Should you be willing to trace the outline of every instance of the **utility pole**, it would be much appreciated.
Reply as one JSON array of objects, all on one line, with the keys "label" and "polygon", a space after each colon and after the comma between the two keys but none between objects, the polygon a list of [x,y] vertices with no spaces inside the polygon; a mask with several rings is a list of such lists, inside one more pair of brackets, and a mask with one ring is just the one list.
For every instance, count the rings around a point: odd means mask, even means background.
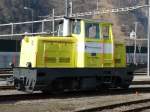
[{"label": "utility pole", "polygon": [[55,10],[53,8],[52,13],[53,20],[52,24],[52,28],[53,36],[55,35]]},{"label": "utility pole", "polygon": [[68,0],[66,0],[65,3],[65,16],[68,17],[72,16],[73,12],[73,5],[72,1]]},{"label": "utility pole", "polygon": [[73,5],[72,1],[69,2],[70,8],[69,6],[70,10],[70,16],[72,16],[73,12]]},{"label": "utility pole", "polygon": [[97,10],[99,10],[99,0],[97,0]]},{"label": "utility pole", "polygon": [[138,22],[135,22],[135,30],[134,28],[135,34],[134,47],[134,60],[133,60],[135,65],[136,63],[137,65],[136,58],[136,54],[137,48],[136,50],[137,46],[137,41],[136,43],[137,35],[137,28]]},{"label": "utility pole", "polygon": [[33,9],[28,7],[24,7],[25,10],[27,10],[31,11],[32,21],[32,35],[33,33],[33,23],[34,17],[34,13]]},{"label": "utility pole", "polygon": [[69,15],[69,0],[65,0],[65,16],[68,17]]},{"label": "utility pole", "polygon": [[[150,59],[149,55],[150,57],[150,6],[148,6],[148,27],[147,36],[148,40],[147,45],[148,43],[147,48],[147,53],[148,51],[147,55],[148,53],[147,58],[147,76],[150,76],[150,73],[149,75],[150,71],[150,64],[149,66],[150,62],[148,61],[150,61],[149,57]],[[148,0],[148,5],[150,5],[150,0]]]}]

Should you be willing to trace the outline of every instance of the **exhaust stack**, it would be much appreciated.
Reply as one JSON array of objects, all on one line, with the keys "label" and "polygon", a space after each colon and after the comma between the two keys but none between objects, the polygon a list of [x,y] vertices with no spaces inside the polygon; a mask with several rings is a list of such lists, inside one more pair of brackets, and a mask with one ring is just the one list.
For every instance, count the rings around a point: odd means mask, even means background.
[{"label": "exhaust stack", "polygon": [[71,36],[71,24],[70,19],[66,18],[64,18],[63,25],[63,36],[67,36],[65,37],[70,36]]}]

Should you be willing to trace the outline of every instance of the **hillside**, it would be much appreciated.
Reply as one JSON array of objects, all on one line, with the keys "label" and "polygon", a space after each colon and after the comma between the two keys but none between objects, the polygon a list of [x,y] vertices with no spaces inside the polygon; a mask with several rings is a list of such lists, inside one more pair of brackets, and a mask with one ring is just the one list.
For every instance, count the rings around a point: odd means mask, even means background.
[{"label": "hillside", "polygon": [[[55,10],[55,15],[59,15],[64,14],[64,10],[65,0],[1,0],[0,3],[0,23],[8,23],[22,21],[27,21],[31,20],[31,12],[28,10],[24,10],[24,6],[32,8],[34,11],[34,20],[44,19],[41,17],[43,16],[50,15],[52,12],[53,7]],[[128,37],[130,32],[134,29],[134,22],[138,21],[138,28],[137,26],[138,34],[138,38],[143,38],[143,34],[145,38],[146,36],[147,25],[146,8],[145,8],[130,12],[118,13],[116,14],[112,13],[101,15],[95,16],[91,18],[93,18],[107,21],[111,21],[114,25],[114,33],[116,38],[120,40],[122,40]],[[145,1],[147,0],[99,0],[99,4],[98,8],[100,10],[106,8],[104,9],[109,9],[119,7],[133,6],[141,4],[145,4]],[[73,13],[80,12],[90,11],[95,10],[97,9],[97,0],[92,0],[94,1],[88,0],[72,0],[73,2]]]}]

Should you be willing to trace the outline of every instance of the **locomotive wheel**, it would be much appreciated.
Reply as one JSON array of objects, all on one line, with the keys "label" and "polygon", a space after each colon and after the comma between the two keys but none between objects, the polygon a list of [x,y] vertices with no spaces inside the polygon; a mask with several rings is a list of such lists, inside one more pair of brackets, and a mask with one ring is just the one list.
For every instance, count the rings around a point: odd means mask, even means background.
[{"label": "locomotive wheel", "polygon": [[15,87],[17,90],[24,90],[24,86],[22,84],[18,83],[17,83]]},{"label": "locomotive wheel", "polygon": [[41,90],[42,92],[42,93],[46,94],[50,95],[48,94],[52,94],[52,91],[45,89]]},{"label": "locomotive wheel", "polygon": [[50,87],[51,87],[51,91],[54,93],[61,93],[67,91],[77,91],[79,87],[79,81],[77,79],[71,78],[62,78],[58,79],[55,79],[52,83]]},{"label": "locomotive wheel", "polygon": [[130,85],[129,84],[125,84],[120,86],[122,87],[120,88],[127,89],[128,89]]},{"label": "locomotive wheel", "polygon": [[57,79],[53,81],[51,85],[52,91],[52,93],[56,94],[64,92],[63,84],[61,79]]}]

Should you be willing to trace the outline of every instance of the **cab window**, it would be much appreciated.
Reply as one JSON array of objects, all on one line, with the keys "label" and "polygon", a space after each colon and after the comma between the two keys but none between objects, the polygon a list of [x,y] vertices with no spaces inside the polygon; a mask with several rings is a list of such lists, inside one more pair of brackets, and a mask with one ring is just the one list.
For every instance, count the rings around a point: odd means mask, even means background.
[{"label": "cab window", "polygon": [[81,30],[81,28],[80,21],[74,21],[73,24],[72,33],[75,34],[80,34]]},{"label": "cab window", "polygon": [[105,25],[103,26],[102,27],[102,35],[103,39],[108,39],[109,37],[109,25]]},{"label": "cab window", "polygon": [[63,24],[61,24],[63,23],[59,24],[58,31],[58,36],[63,36]]},{"label": "cab window", "polygon": [[85,23],[85,34],[86,38],[93,38],[98,39],[100,37],[99,34],[99,24],[97,23]]}]

